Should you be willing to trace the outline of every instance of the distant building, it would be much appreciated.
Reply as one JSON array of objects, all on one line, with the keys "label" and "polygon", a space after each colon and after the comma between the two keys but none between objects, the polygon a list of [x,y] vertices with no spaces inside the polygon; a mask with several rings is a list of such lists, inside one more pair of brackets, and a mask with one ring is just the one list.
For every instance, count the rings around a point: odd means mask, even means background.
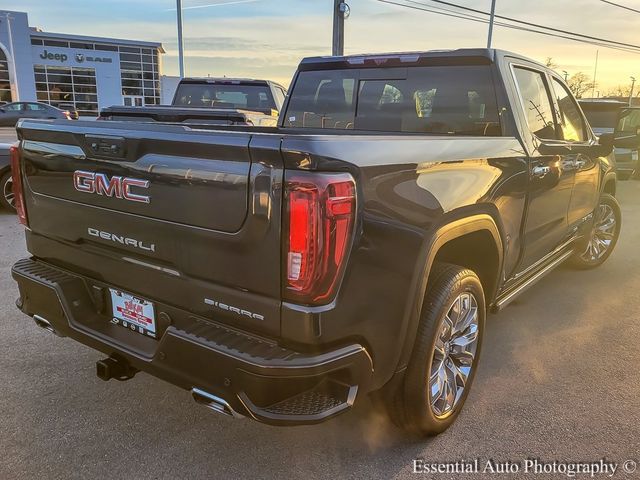
[{"label": "distant building", "polygon": [[39,101],[56,106],[61,104],[72,105],[83,115],[97,115],[99,108],[114,105],[151,105],[161,103],[161,54],[165,53],[161,43],[45,32],[28,24],[27,13],[0,10],[0,101]]},{"label": "distant building", "polygon": [[166,105],[170,105],[172,102],[179,83],[182,77],[176,76],[172,76],[162,75],[161,78],[160,89],[161,87],[161,104]]}]

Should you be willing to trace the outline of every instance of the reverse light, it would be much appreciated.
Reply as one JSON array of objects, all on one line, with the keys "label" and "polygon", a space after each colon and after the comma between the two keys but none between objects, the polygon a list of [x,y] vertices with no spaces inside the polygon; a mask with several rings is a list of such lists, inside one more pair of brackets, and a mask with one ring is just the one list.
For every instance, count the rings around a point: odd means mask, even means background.
[{"label": "reverse light", "polygon": [[12,175],[12,184],[15,206],[19,222],[24,226],[28,226],[23,192],[22,175],[20,165],[20,159],[19,150],[17,144],[15,144],[10,147],[10,160]]},{"label": "reverse light", "polygon": [[284,236],[285,240],[284,263],[284,297],[291,301],[308,304],[320,304],[329,300],[334,293],[343,272],[354,226],[356,202],[355,193],[355,182],[349,173],[287,172],[285,176],[285,195]]}]

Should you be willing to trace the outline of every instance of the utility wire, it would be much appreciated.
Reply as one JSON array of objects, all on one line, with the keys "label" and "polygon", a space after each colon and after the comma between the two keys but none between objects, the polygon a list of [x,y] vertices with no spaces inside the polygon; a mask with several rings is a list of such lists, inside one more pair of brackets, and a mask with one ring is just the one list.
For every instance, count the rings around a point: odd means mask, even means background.
[{"label": "utility wire", "polygon": [[[555,32],[592,40],[614,44],[616,45],[640,49],[640,45],[626,43],[608,39],[578,33],[538,24],[510,17],[495,14],[495,17],[515,23],[543,29]],[[464,6],[443,0],[429,0],[429,1],[445,5],[467,11],[487,16],[491,13],[469,7]],[[415,4],[423,6],[428,6],[426,4],[411,0],[405,0],[409,3]]]},{"label": "utility wire", "polygon": [[640,13],[640,10],[623,5],[607,0],[600,0],[601,2],[620,8],[631,11],[636,13]]},{"label": "utility wire", "polygon": [[[523,27],[502,22],[494,22],[494,25],[500,26],[506,28],[558,38],[561,38],[573,41],[631,53],[640,54],[640,46],[636,47],[634,46],[628,47],[613,45],[603,42],[589,40],[537,30],[536,29]],[[438,7],[429,7],[423,4],[423,7],[414,6],[396,2],[391,0],[375,0],[379,2],[440,15],[472,21],[479,23],[488,24],[488,20],[464,13],[460,13]],[[420,2],[411,2],[415,4]]]}]

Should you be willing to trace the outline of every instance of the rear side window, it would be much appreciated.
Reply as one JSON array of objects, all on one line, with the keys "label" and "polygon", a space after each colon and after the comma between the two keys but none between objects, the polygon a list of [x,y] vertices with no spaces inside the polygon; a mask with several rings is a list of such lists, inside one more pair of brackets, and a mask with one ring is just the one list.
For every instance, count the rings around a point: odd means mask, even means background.
[{"label": "rear side window", "polygon": [[523,68],[517,67],[514,70],[523,108],[526,115],[528,125],[532,133],[541,139],[556,139],[556,134],[552,106],[542,73]]},{"label": "rear side window", "polygon": [[43,106],[38,104],[31,103],[27,103],[26,105],[26,109],[28,110],[37,111],[43,111],[47,109]]},{"label": "rear side window", "polygon": [[489,66],[433,66],[407,68],[406,78],[396,79],[384,79],[385,71],[372,69],[354,69],[301,72],[291,93],[291,98],[284,122],[284,127],[338,129],[433,134],[482,136],[500,136],[501,131],[494,87]]},{"label": "rear side window", "polygon": [[280,109],[284,103],[286,95],[285,91],[283,90],[279,87],[275,87],[273,91],[275,95],[276,109],[280,111]]},{"label": "rear side window", "polygon": [[563,135],[563,139],[567,141],[578,142],[586,140],[586,130],[582,116],[578,107],[572,96],[568,91],[566,87],[553,77],[552,83],[556,101],[559,110],[557,115]]},{"label": "rear side window", "polygon": [[634,108],[624,109],[620,114],[620,118],[616,128],[617,131],[622,133],[637,134],[640,129],[640,109]]}]

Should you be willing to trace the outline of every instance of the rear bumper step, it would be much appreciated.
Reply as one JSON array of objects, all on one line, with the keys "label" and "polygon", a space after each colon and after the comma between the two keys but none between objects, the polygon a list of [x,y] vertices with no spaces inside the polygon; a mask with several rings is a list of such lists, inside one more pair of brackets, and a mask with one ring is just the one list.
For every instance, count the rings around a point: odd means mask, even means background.
[{"label": "rear bumper step", "polygon": [[159,302],[154,302],[159,316],[167,320],[157,341],[111,323],[110,307],[99,292],[108,291],[109,285],[61,269],[36,259],[24,259],[13,265],[12,274],[20,289],[19,309],[34,318],[38,325],[61,336],[66,336],[107,354],[122,359],[133,369],[146,372],[192,392],[195,400],[218,412],[236,417],[247,416],[267,424],[286,425],[318,423],[345,411],[352,406],[357,393],[367,390],[373,371],[372,361],[365,348],[357,344],[347,345],[333,350],[309,353],[284,348],[271,340],[233,329]]}]

